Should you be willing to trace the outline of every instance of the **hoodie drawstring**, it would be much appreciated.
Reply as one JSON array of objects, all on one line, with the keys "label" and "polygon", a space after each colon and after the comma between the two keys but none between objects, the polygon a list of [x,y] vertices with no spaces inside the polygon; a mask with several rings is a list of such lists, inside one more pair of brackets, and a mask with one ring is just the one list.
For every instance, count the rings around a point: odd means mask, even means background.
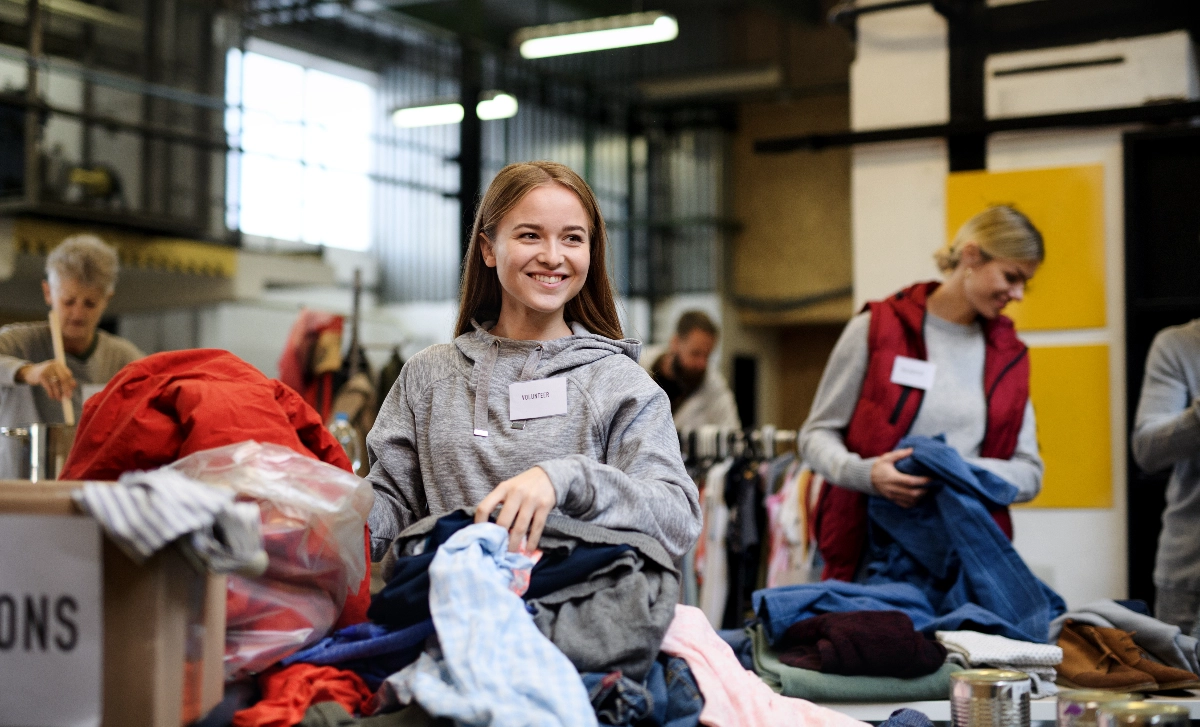
[{"label": "hoodie drawstring", "polygon": [[[487,428],[488,418],[488,398],[490,391],[490,384],[495,365],[498,358],[500,342],[496,340],[490,344],[489,348],[477,370],[475,407],[474,405],[474,436],[487,437],[489,433]],[[539,365],[543,346],[538,344],[530,353],[522,369],[519,380],[524,381],[531,378]]]},{"label": "hoodie drawstring", "polygon": [[526,381],[530,379],[536,371],[537,366],[540,362],[541,353],[543,349],[542,345],[537,345],[530,353],[520,375],[520,381]]},{"label": "hoodie drawstring", "polygon": [[473,432],[475,436],[488,437],[488,401],[491,377],[499,354],[499,340],[494,340],[489,347],[487,352],[477,371],[474,416],[474,428]]}]

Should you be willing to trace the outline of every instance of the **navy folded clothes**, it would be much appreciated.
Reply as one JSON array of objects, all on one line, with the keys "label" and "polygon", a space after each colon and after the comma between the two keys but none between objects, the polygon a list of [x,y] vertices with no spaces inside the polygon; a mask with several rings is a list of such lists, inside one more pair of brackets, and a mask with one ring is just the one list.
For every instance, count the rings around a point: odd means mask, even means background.
[{"label": "navy folded clothes", "polygon": [[[544,555],[531,571],[530,585],[524,596],[537,628],[565,654],[581,673],[620,671],[637,681],[646,678],[673,617],[680,590],[680,575],[662,545],[647,535],[626,531],[618,531],[552,514],[548,519],[539,545]],[[389,547],[381,565],[387,586],[373,597],[368,616],[373,622],[394,627],[407,627],[429,617],[429,566],[437,549],[455,532],[473,523],[473,514],[462,509],[438,518],[428,517],[407,528]]]},{"label": "navy folded clothes", "polygon": [[473,517],[461,510],[446,515],[435,522],[429,532],[422,553],[397,559],[387,576],[387,585],[378,593],[372,596],[368,617],[372,622],[399,628],[408,627],[429,619],[429,595],[430,581],[428,571],[438,547],[443,544],[455,533],[473,523]]},{"label": "navy folded clothes", "polygon": [[912,619],[902,612],[887,610],[824,614],[799,621],[785,631],[777,646],[777,654],[780,661],[789,666],[845,676],[887,676],[901,678],[915,678],[934,673],[945,663],[947,651],[944,645],[914,630]]},{"label": "navy folded clothes", "polygon": [[371,623],[360,623],[340,630],[304,650],[291,655],[281,661],[284,666],[299,662],[321,665],[330,665],[357,673],[371,689],[376,690],[385,679],[415,661],[422,651],[426,640],[435,630],[431,618],[409,627],[397,629]]},{"label": "navy folded clothes", "polygon": [[1017,494],[1017,488],[986,469],[967,462],[940,437],[907,436],[896,447],[913,449],[913,454],[897,463],[897,468],[905,473],[930,477],[930,493],[912,508],[903,508],[881,497],[870,497],[868,507],[870,531],[866,584],[910,583],[921,589],[936,616],[945,616],[964,606],[974,606],[994,615],[991,632],[1021,641],[1046,642],[1050,621],[1067,610],[1062,598],[1032,574],[989,513],[989,509],[1010,505]]}]

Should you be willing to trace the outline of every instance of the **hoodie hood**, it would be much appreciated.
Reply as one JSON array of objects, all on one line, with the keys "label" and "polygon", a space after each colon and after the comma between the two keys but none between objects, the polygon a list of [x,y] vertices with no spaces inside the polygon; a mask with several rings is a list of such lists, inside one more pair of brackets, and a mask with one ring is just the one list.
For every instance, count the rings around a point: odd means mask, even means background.
[{"label": "hoodie hood", "polygon": [[516,381],[526,381],[539,378],[550,378],[614,355],[626,355],[637,364],[641,346],[640,342],[632,339],[614,340],[590,332],[577,322],[572,324],[573,335],[548,341],[523,341],[498,337],[487,331],[495,324],[490,321],[482,324],[472,319],[474,331],[457,337],[454,342],[457,349],[473,363],[473,380],[476,392],[473,421],[474,436],[488,437],[488,400],[494,372],[501,348],[526,357]]},{"label": "hoodie hood", "polygon": [[474,331],[461,335],[454,340],[455,347],[473,363],[478,364],[487,358],[489,350],[499,344],[507,350],[517,350],[538,353],[538,361],[534,368],[537,374],[536,378],[544,378],[562,374],[580,366],[589,364],[608,356],[622,354],[638,363],[642,344],[636,339],[615,340],[590,332],[579,323],[571,323],[572,335],[548,341],[526,341],[496,337],[488,331],[496,324],[493,320],[482,324],[472,319]]}]

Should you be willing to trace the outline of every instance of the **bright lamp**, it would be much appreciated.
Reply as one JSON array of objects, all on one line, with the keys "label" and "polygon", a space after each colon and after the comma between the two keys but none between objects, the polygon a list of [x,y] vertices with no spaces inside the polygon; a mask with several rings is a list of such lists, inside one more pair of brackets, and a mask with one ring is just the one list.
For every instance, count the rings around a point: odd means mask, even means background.
[{"label": "bright lamp", "polygon": [[[417,106],[401,108],[392,112],[391,121],[396,127],[411,128],[460,123],[464,117],[464,110],[461,104],[454,102],[443,102]],[[518,108],[518,101],[513,95],[499,91],[488,91],[481,95],[481,100],[477,103],[476,112],[478,119],[486,121],[510,118],[516,115]]]},{"label": "bright lamp", "polygon": [[671,41],[678,36],[678,24],[673,16],[659,12],[643,12],[626,15],[523,28],[514,35],[513,42],[519,49],[521,56],[528,59],[541,58]]}]

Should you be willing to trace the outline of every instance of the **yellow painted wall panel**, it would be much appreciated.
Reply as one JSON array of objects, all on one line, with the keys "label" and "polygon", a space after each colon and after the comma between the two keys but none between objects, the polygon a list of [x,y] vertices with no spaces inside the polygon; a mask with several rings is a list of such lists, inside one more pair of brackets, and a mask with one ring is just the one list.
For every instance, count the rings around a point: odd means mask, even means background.
[{"label": "yellow painted wall panel", "polygon": [[964,222],[987,207],[998,204],[1010,204],[1029,217],[1042,233],[1046,248],[1046,260],[1028,289],[1025,301],[1011,304],[1004,310],[1022,330],[1045,330],[1104,327],[1106,323],[1105,289],[1104,178],[1103,164],[1083,166],[1000,172],[960,172],[949,175],[947,181],[947,239],[952,239]]},{"label": "yellow painted wall panel", "polygon": [[1107,345],[1031,347],[1031,395],[1037,420],[1039,444],[1045,467],[1042,493],[1028,506],[1043,508],[1109,508],[1113,506],[1112,487],[1109,351]]}]

